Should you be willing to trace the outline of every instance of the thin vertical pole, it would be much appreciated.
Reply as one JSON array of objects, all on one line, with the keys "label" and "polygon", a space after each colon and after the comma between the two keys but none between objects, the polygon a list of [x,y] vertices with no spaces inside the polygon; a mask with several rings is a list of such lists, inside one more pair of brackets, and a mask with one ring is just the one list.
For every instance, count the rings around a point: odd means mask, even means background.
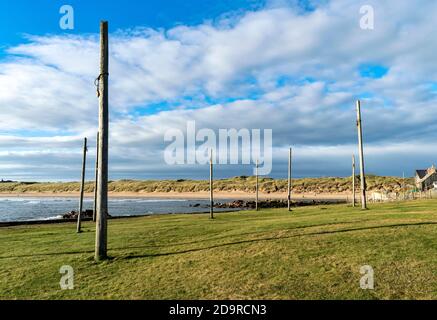
[{"label": "thin vertical pole", "polygon": [[79,208],[77,220],[77,233],[81,233],[81,217],[83,209],[84,186],[85,180],[86,160],[87,150],[87,138],[84,138],[83,153],[81,179],[80,193]]},{"label": "thin vertical pole", "polygon": [[292,148],[289,149],[288,169],[288,195],[287,199],[288,205],[288,211],[291,211],[291,188],[292,188],[291,184],[292,166]]},{"label": "thin vertical pole", "polygon": [[108,55],[109,51],[108,42],[108,22],[102,21],[100,25],[100,43],[101,49],[100,62],[99,89],[99,126],[98,181],[97,193],[96,224],[96,233],[95,260],[102,260],[107,258],[107,241],[108,189],[108,137],[109,121],[108,98],[108,79],[109,75],[108,70]]},{"label": "thin vertical pole", "polygon": [[365,174],[364,165],[363,144],[362,133],[361,112],[361,104],[359,100],[358,100],[356,104],[357,114],[357,119],[358,137],[359,149],[360,165],[360,169],[361,191],[361,196],[362,208],[363,210],[367,209],[366,189]]},{"label": "thin vertical pole", "polygon": [[259,171],[258,173],[259,163],[257,159],[256,161],[256,211],[260,210],[259,209]]},{"label": "thin vertical pole", "polygon": [[94,195],[94,199],[93,218],[93,222],[96,222],[97,201],[97,197],[98,181],[98,174],[99,148],[99,132],[97,132],[96,147],[96,154],[95,173],[95,178]]},{"label": "thin vertical pole", "polygon": [[406,199],[405,184],[405,172],[403,172],[402,188],[403,198],[404,202]]},{"label": "thin vertical pole", "polygon": [[214,205],[213,186],[213,151],[211,148],[210,153],[210,219],[214,219]]},{"label": "thin vertical pole", "polygon": [[356,194],[355,181],[355,155],[352,155],[352,207],[355,207]]}]

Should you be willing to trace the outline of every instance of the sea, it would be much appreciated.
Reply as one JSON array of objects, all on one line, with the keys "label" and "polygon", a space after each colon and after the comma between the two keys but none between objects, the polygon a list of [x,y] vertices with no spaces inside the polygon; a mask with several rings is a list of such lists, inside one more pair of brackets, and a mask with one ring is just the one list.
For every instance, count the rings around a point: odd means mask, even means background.
[{"label": "sea", "polygon": [[[45,197],[41,198],[19,197],[8,197],[6,198],[0,198],[0,222],[44,221],[62,219],[63,214],[73,211],[78,211],[79,201],[77,197]],[[130,198],[117,198],[108,200],[108,210],[110,215],[116,217],[124,217],[144,215],[172,214],[177,213],[183,214],[209,212],[209,200],[199,200],[191,199],[187,200],[181,199],[152,199]],[[89,209],[93,209],[93,200],[85,197],[84,202],[83,210]],[[229,211],[229,209],[216,209],[214,211]]]}]

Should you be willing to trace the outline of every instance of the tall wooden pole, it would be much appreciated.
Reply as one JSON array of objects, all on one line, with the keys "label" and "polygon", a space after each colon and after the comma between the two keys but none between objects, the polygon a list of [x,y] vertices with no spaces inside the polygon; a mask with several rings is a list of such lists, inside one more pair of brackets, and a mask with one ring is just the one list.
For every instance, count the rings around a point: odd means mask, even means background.
[{"label": "tall wooden pole", "polygon": [[359,149],[360,165],[360,169],[361,191],[361,198],[362,208],[363,210],[367,209],[366,190],[365,174],[364,165],[363,144],[362,133],[361,112],[361,104],[359,100],[358,100],[356,104],[357,114],[357,119],[358,139]]},{"label": "tall wooden pole", "polygon": [[260,210],[259,209],[259,174],[258,172],[259,164],[258,160],[256,160],[256,211]]},{"label": "tall wooden pole", "polygon": [[96,213],[96,232],[95,255],[96,260],[102,260],[107,258],[107,235],[108,195],[108,137],[109,121],[108,98],[108,79],[109,75],[108,70],[108,55],[109,51],[108,42],[108,22],[102,21],[100,25],[100,44],[101,48],[99,84],[99,136],[98,169],[97,204]]},{"label": "tall wooden pole", "polygon": [[95,178],[94,195],[94,199],[93,218],[93,222],[96,222],[97,201],[97,197],[98,181],[98,174],[99,148],[99,132],[97,132],[96,147],[96,153],[95,172]]},{"label": "tall wooden pole", "polygon": [[214,219],[214,205],[213,186],[213,151],[211,148],[210,153],[210,219]]},{"label": "tall wooden pole", "polygon": [[84,186],[85,180],[86,161],[87,149],[87,138],[84,138],[83,153],[82,165],[81,178],[80,195],[79,204],[79,208],[77,220],[77,233],[81,233],[81,217],[83,209]]},{"label": "tall wooden pole", "polygon": [[287,199],[288,205],[288,211],[291,211],[291,192],[292,187],[291,183],[292,165],[292,148],[289,149],[288,169],[288,195]]},{"label": "tall wooden pole", "polygon": [[352,155],[352,207],[355,207],[356,194],[355,181],[355,155]]}]

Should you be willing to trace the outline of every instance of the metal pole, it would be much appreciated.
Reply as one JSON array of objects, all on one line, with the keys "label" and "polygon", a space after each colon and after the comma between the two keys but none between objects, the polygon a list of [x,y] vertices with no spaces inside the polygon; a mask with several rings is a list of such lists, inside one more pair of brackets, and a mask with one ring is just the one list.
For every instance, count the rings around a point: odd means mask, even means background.
[{"label": "metal pole", "polygon": [[87,148],[87,138],[84,138],[83,153],[81,180],[80,193],[79,208],[77,220],[77,233],[81,233],[81,216],[83,209],[84,186],[85,180],[86,160]]},{"label": "metal pole", "polygon": [[358,139],[359,149],[360,165],[360,169],[361,191],[361,196],[362,208],[363,210],[367,209],[366,189],[365,174],[364,165],[363,144],[362,133],[361,112],[361,104],[359,100],[358,100],[356,104],[357,113],[357,117]]},{"label": "metal pole", "polygon": [[210,219],[214,219],[214,205],[213,186],[213,151],[211,148],[210,153]]},{"label": "metal pole", "polygon": [[98,179],[98,173],[99,149],[99,132],[97,132],[96,147],[96,154],[95,173],[95,178],[94,195],[94,199],[93,218],[93,222],[96,222],[97,201],[97,197]]},{"label": "metal pole", "polygon": [[102,260],[107,258],[107,235],[108,195],[108,138],[109,120],[108,97],[108,79],[109,75],[108,70],[108,57],[109,53],[108,42],[108,22],[102,21],[100,25],[100,44],[101,48],[100,65],[99,86],[99,153],[97,198],[96,219],[96,233],[95,260]]}]

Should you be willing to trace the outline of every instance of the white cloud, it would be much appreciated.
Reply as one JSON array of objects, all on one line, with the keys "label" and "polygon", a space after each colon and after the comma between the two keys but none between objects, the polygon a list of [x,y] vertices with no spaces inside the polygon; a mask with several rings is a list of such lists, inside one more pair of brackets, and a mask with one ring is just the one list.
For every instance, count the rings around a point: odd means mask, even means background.
[{"label": "white cloud", "polygon": [[[275,148],[280,148],[289,144],[314,148],[313,162],[328,148],[342,146],[352,153],[356,137],[354,119],[354,100],[364,93],[363,112],[365,138],[370,147],[377,146],[394,155],[436,137],[437,98],[430,88],[436,82],[437,66],[434,58],[437,41],[433,35],[437,23],[433,17],[437,4],[427,1],[408,2],[382,1],[366,1],[375,8],[375,31],[364,31],[359,28],[359,2],[342,0],[325,4],[310,13],[298,10],[294,2],[273,2],[266,9],[196,26],[180,26],[167,30],[138,29],[111,34],[110,81],[111,127],[111,156],[116,169],[162,167],[163,135],[166,129],[175,127],[184,128],[187,120],[196,120],[198,128],[273,128]],[[93,82],[98,73],[98,40],[96,36],[29,36],[29,43],[10,48],[8,57],[0,61],[0,103],[2,111],[0,126],[5,134],[0,137],[0,173],[5,172],[3,164],[15,159],[17,165],[32,161],[23,152],[35,153],[34,163],[43,162],[38,152],[51,148],[47,156],[57,162],[68,148],[80,149],[82,136],[94,137],[97,124],[97,101]],[[389,68],[388,74],[381,79],[361,78],[357,69],[361,63],[381,64]],[[172,103],[172,110],[150,115],[133,114],[136,107],[146,111],[152,104]],[[403,143],[403,150],[388,150],[390,145]],[[40,131],[51,137],[37,138],[31,133]],[[71,168],[76,159],[71,157],[65,164]],[[336,151],[336,158],[347,156]],[[383,173],[384,167],[374,166]],[[10,150],[23,153],[10,154]],[[433,158],[431,151],[426,157]]]}]

